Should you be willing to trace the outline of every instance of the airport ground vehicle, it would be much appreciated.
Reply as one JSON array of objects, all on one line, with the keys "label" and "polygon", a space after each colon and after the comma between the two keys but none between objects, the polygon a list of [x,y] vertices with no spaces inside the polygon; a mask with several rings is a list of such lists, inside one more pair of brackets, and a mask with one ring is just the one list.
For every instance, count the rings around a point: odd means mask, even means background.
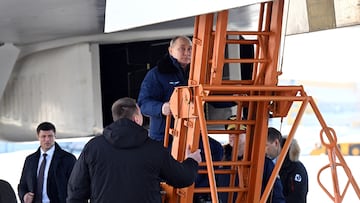
[{"label": "airport ground vehicle", "polygon": [[[343,155],[349,155],[356,156],[360,155],[360,143],[354,142],[341,142],[337,144],[337,146]],[[327,154],[327,148],[326,146],[321,144],[317,144],[314,149],[310,152],[310,155],[318,155]]]},{"label": "airport ground vehicle", "polygon": [[[257,30],[247,31],[236,31],[228,30],[228,11],[222,11],[215,13],[207,14],[196,17],[193,39],[194,44],[192,57],[192,61],[188,86],[176,88],[170,100],[171,109],[175,119],[174,127],[170,127],[171,116],[167,117],[167,130],[164,145],[168,145],[169,135],[173,136],[172,155],[179,160],[183,160],[185,147],[190,145],[194,151],[198,146],[200,135],[204,142],[205,160],[202,166],[206,166],[206,170],[200,170],[199,173],[207,173],[210,185],[208,188],[197,188],[191,187],[180,189],[173,188],[165,184],[166,202],[191,202],[194,193],[211,193],[213,202],[218,202],[218,192],[228,192],[230,199],[237,193],[237,202],[266,202],[278,172],[307,105],[310,104],[322,128],[321,133],[321,141],[325,135],[329,142],[328,146],[330,163],[328,168],[332,170],[332,175],[335,193],[331,194],[323,188],[334,202],[341,202],[343,193],[339,189],[336,171],[337,166],[342,166],[349,177],[348,185],[352,184],[360,199],[360,190],[339,150],[336,146],[336,136],[335,131],[327,126],[311,96],[307,95],[302,86],[278,86],[278,77],[281,73],[278,69],[279,50],[282,36],[283,0],[276,1],[260,3],[258,26]],[[267,138],[268,117],[286,117],[291,106],[294,101],[300,101],[301,105],[298,112],[287,140],[276,164],[273,173],[263,194],[261,194],[261,184],[252,184],[261,182],[262,166],[264,162],[265,146]],[[232,161],[228,162],[223,161],[217,162],[212,161],[207,135],[218,133],[227,134],[234,131],[208,128],[210,125],[225,124],[236,124],[238,127],[235,133],[241,133],[240,124],[247,125],[244,159],[238,162],[235,149]],[[204,112],[205,102],[235,102],[237,106],[237,119],[229,122],[226,118],[213,120],[207,120]],[[223,69],[226,64],[245,64],[243,63],[253,64],[250,79],[223,79]],[[255,45],[254,57],[244,58],[229,57],[225,52],[226,45]],[[215,174],[230,174],[231,180],[229,185],[225,187],[216,187]],[[231,170],[214,169],[214,166],[230,166]],[[239,175],[240,186],[234,186],[236,173]],[[246,108],[247,113],[243,114]]]}]

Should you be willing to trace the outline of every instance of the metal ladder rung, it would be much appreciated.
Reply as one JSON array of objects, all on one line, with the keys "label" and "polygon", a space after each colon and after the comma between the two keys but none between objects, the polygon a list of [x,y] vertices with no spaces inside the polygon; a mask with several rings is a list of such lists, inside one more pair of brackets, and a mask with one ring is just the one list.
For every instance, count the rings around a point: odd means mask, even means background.
[{"label": "metal ladder rung", "polygon": [[238,39],[227,39],[226,42],[226,44],[233,44],[246,45],[250,45],[259,44],[258,40],[254,40]]},{"label": "metal ladder rung", "polygon": [[[248,192],[248,188],[242,187],[218,187],[217,190],[217,192]],[[208,193],[210,192],[210,188],[201,187],[199,188],[194,188],[194,193]]]}]

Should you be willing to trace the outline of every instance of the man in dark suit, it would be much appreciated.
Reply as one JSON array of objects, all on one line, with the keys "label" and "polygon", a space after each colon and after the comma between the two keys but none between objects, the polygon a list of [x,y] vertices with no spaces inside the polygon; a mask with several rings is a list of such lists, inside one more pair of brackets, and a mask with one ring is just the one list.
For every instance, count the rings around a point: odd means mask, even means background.
[{"label": "man in dark suit", "polygon": [[77,158],[72,154],[63,150],[55,141],[56,133],[55,126],[49,122],[42,122],[37,128],[37,136],[40,143],[40,146],[36,152],[27,156],[24,164],[22,173],[18,187],[18,194],[22,203],[65,203],[67,195],[67,184],[70,175]]},{"label": "man in dark suit", "polygon": [[17,201],[16,197],[15,192],[12,187],[7,181],[0,179],[0,203],[17,203]]}]

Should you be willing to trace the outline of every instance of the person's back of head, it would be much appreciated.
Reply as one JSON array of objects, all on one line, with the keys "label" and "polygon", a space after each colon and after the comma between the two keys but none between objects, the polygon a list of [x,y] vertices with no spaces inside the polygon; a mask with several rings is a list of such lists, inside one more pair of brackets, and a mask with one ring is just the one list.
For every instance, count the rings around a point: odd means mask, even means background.
[{"label": "person's back of head", "polygon": [[143,117],[142,115],[139,107],[134,99],[128,97],[124,97],[119,99],[113,103],[112,108],[111,107],[112,113],[113,121],[116,121],[123,118],[126,118],[135,122],[139,125],[142,126],[143,122]]},{"label": "person's back of head", "polygon": [[119,99],[113,103],[112,108],[111,107],[112,113],[113,121],[116,121],[122,118],[126,118],[131,119],[136,112],[137,110],[137,105],[135,100],[131,98],[127,97],[125,97],[120,99]]},{"label": "person's back of head", "polygon": [[[301,150],[300,149],[300,145],[299,145],[297,140],[294,138],[293,138],[290,144],[289,149],[287,153],[288,157],[290,161],[299,161],[300,154]],[[287,139],[287,137],[283,137],[281,143],[281,147],[283,147]]]}]

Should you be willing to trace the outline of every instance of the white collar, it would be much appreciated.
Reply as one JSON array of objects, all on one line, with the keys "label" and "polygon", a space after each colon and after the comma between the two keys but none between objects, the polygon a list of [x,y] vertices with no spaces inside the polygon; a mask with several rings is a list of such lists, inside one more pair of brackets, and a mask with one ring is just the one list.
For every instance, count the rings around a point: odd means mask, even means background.
[{"label": "white collar", "polygon": [[46,153],[48,157],[52,157],[54,153],[55,149],[55,143],[49,150],[45,152],[41,149],[41,156],[45,153]]}]

